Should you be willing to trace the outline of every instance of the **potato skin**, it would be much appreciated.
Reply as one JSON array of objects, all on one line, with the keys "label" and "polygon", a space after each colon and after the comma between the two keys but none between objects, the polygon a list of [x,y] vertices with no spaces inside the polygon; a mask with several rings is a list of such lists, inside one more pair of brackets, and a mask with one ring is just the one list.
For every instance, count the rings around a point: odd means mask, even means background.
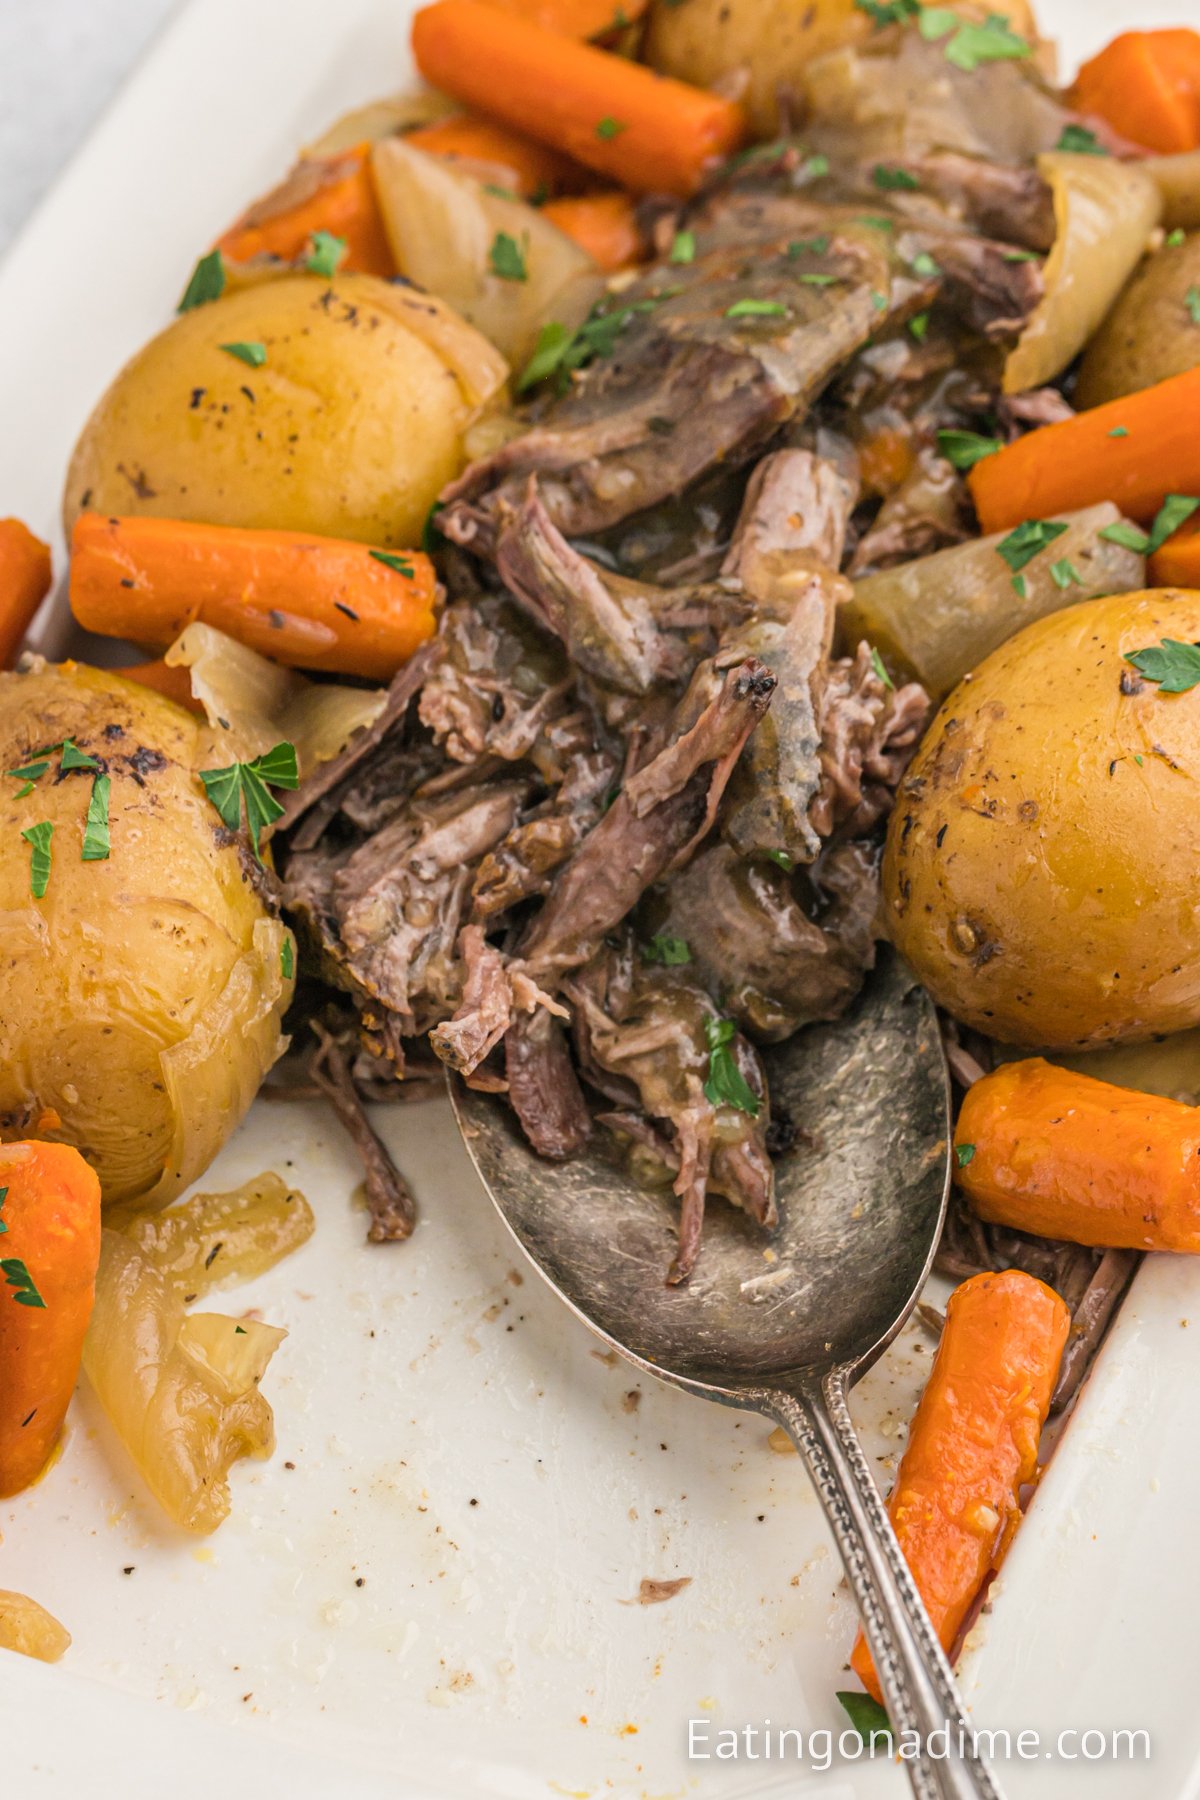
[{"label": "potato skin", "polygon": [[[131,359],[98,403],[74,451],[63,500],[66,531],[85,507],[115,515],[150,514],[232,526],[302,530],[389,546],[414,546],[435,497],[463,466],[462,433],[475,410],[441,354],[404,321],[413,296],[375,277],[349,274],[331,283],[303,273],[232,291],[179,317]],[[262,343],[267,361],[252,368],[219,346],[231,343]]]},{"label": "potato skin", "polygon": [[[268,917],[242,858],[192,770],[201,727],[192,716],[154,692],[95,669],[65,663],[24,674],[0,673],[0,770],[28,763],[31,753],[67,738],[98,760],[110,779],[110,857],[102,861],[81,861],[82,834],[94,777],[84,770],[58,777],[59,756],[23,799],[20,780],[0,776],[0,1134],[6,1140],[32,1135],[75,1144],[99,1174],[106,1202],[146,1198],[160,1204],[194,1179],[239,1118],[281,1045],[278,1024],[292,987],[279,966],[285,927]],[[42,900],[31,897],[29,847],[19,834],[45,819],[54,824],[50,880]]]},{"label": "potato skin", "polygon": [[943,703],[902,784],[890,823],[883,869],[885,916],[892,939],[936,1000],[955,1017],[1002,1041],[1062,1050],[1133,1042],[1200,1022],[1200,690],[1165,696],[1122,658],[1168,637],[1200,641],[1200,592],[1168,589],[1113,596],[1069,607],[1026,628],[986,659]]},{"label": "potato skin", "polygon": [[1076,392],[1077,405],[1091,407],[1116,399],[1180,374],[1200,363],[1200,333],[1190,317],[1186,296],[1200,288],[1200,235],[1198,231],[1177,246],[1165,246],[1145,260],[1133,275],[1088,346],[1081,365]]}]

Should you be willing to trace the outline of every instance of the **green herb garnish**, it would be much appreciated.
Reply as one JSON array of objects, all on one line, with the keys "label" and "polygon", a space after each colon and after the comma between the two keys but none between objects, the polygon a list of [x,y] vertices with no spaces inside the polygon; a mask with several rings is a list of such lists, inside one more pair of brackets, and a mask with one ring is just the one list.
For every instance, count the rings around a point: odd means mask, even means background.
[{"label": "green herb garnish", "polygon": [[926,9],[918,23],[922,36],[931,42],[942,38],[950,28],[954,30],[944,48],[945,59],[962,71],[971,72],[984,62],[1029,58],[1032,54],[1032,46],[1012,30],[1002,15],[992,15],[982,24],[961,20],[956,14],[940,9]]},{"label": "green herb garnish", "polygon": [[935,277],[941,273],[940,267],[929,253],[921,252],[910,262],[910,267],[913,273],[921,278],[926,279]]},{"label": "green herb garnish", "polygon": [[1015,593],[1023,600],[1027,598],[1028,591],[1026,577],[1022,574],[1018,574],[1011,577],[1011,585]]},{"label": "green herb garnish", "polygon": [[869,1749],[873,1750],[875,1742],[882,1737],[886,1737],[889,1744],[889,1755],[892,1734],[888,1715],[885,1709],[869,1695],[855,1691],[838,1691],[835,1696],[845,1711],[863,1743]]},{"label": "green herb garnish", "polygon": [[489,251],[489,266],[493,274],[501,279],[524,283],[529,277],[523,248],[511,234],[501,231],[495,235]]},{"label": "green herb garnish", "polygon": [[729,318],[754,317],[772,317],[785,316],[788,312],[788,308],[783,302],[747,298],[734,303],[725,310],[724,317]]},{"label": "green herb garnish", "polygon": [[[0,1187],[0,1211],[1,1213],[9,1190],[6,1185],[5,1187]],[[0,1218],[0,1235],[7,1233],[8,1227],[2,1218]]]},{"label": "green herb garnish", "polygon": [[928,42],[936,41],[952,32],[961,22],[959,15],[947,8],[924,7],[919,14],[918,29],[923,39]]},{"label": "green herb garnish", "polygon": [[48,821],[43,821],[21,832],[21,838],[31,845],[30,888],[32,896],[39,899],[45,896],[48,887],[51,870],[51,842],[54,832],[54,825]]},{"label": "green herb garnish", "polygon": [[900,23],[919,14],[921,10],[920,0],[854,0],[856,8],[866,14],[872,21],[875,28],[879,29],[895,23]]},{"label": "green herb garnish", "polygon": [[804,165],[804,172],[812,179],[818,179],[829,173],[830,165],[828,157],[822,153],[815,153],[808,157]]},{"label": "green herb garnish", "polygon": [[21,780],[25,783],[15,797],[19,799],[26,797],[32,790],[35,783],[48,771],[50,764],[48,760],[38,760],[4,772],[8,775]]},{"label": "green herb garnish", "polygon": [[921,311],[908,321],[908,329],[912,337],[919,343],[923,343],[926,338],[930,322],[930,315],[928,311]]},{"label": "green herb garnish", "polygon": [[889,691],[894,691],[895,685],[883,662],[882,657],[877,647],[872,646],[870,657],[872,668],[877,677]]},{"label": "green herb garnish", "polygon": [[70,737],[63,741],[61,748],[60,771],[65,773],[74,770],[83,770],[96,771],[99,766],[95,758],[79,750]]},{"label": "green herb garnish", "polygon": [[1186,292],[1184,303],[1191,322],[1195,325],[1200,325],[1200,287],[1191,284]]},{"label": "green herb garnish", "polygon": [[1072,585],[1083,585],[1083,578],[1071,562],[1064,557],[1051,564],[1050,573],[1055,584],[1061,591]]},{"label": "green herb garnish", "polygon": [[595,128],[595,134],[600,140],[611,141],[628,128],[627,124],[614,118],[607,116],[599,121]]},{"label": "green herb garnish", "polygon": [[1003,448],[1001,440],[965,430],[947,429],[936,432],[939,451],[959,471],[969,470],[977,463],[994,454]]},{"label": "green herb garnish", "polygon": [[369,553],[371,558],[380,562],[393,571],[407,578],[413,578],[415,574],[414,566],[409,558],[402,554],[383,551],[376,549],[371,549]]},{"label": "green herb garnish", "polygon": [[653,311],[656,306],[680,290],[668,289],[656,295],[607,312],[596,312],[574,332],[555,320],[542,326],[533,354],[518,378],[515,392],[520,393],[542,380],[555,376],[564,392],[568,375],[593,359],[611,354],[618,338],[628,324],[637,314]]},{"label": "green herb garnish", "polygon": [[109,819],[110,778],[105,774],[97,774],[94,780],[86,818],[81,855],[81,861],[95,861],[108,859],[110,852]]},{"label": "green herb garnish", "polygon": [[1058,140],[1054,146],[1054,150],[1101,156],[1106,156],[1111,154],[1090,129],[1075,123],[1068,123],[1063,129]]},{"label": "green herb garnish", "polygon": [[1146,549],[1146,555],[1153,555],[1200,507],[1200,498],[1181,494],[1168,494],[1165,499],[1151,526]]},{"label": "green herb garnish", "polygon": [[955,1154],[958,1167],[962,1168],[968,1165],[975,1156],[976,1148],[974,1144],[963,1143],[955,1146]]},{"label": "green herb garnish", "polygon": [[260,342],[233,342],[220,345],[219,348],[252,368],[258,368],[266,364],[267,354],[265,346]]},{"label": "green herb garnish", "polygon": [[309,253],[305,266],[307,271],[329,279],[333,277],[347,252],[347,240],[320,229],[312,234]]},{"label": "green herb garnish", "polygon": [[280,961],[282,975],[285,980],[291,980],[294,974],[295,963],[294,950],[294,942],[290,934],[285,935],[281,948]]},{"label": "green herb garnish", "polygon": [[1017,527],[996,545],[997,552],[1016,575],[1037,555],[1068,528],[1066,524],[1058,521],[1028,520]]},{"label": "green herb garnish", "polygon": [[1116,544],[1139,554],[1145,554],[1149,543],[1149,537],[1141,529],[1125,520],[1119,520],[1097,532],[1099,538]]},{"label": "green herb garnish", "polygon": [[1177,227],[1168,233],[1164,241],[1164,247],[1179,247],[1186,241],[1186,234],[1182,228]]},{"label": "green herb garnish", "polygon": [[1017,263],[1038,262],[1042,260],[1041,253],[1032,251],[1009,250],[1002,254],[1002,260],[1009,263]]},{"label": "green herb garnish", "polygon": [[918,191],[920,186],[918,179],[905,169],[876,163],[872,172],[872,179],[875,187],[882,191]]},{"label": "green herb garnish", "polygon": [[644,960],[669,966],[680,966],[688,964],[692,960],[689,945],[685,939],[664,933],[658,933],[640,948]]},{"label": "green herb garnish", "polygon": [[223,768],[200,771],[200,778],[211,801],[228,829],[235,832],[241,827],[243,800],[245,805],[246,825],[257,859],[261,862],[259,835],[262,829],[281,816],[285,808],[268,791],[269,786],[295,790],[299,783],[295,746],[284,740],[259,757],[247,762],[236,762]]},{"label": "green herb garnish", "polygon": [[428,556],[432,556],[443,547],[446,541],[436,523],[436,515],[445,508],[443,502],[435,500],[431,505],[422,529],[421,549]]},{"label": "green herb garnish", "polygon": [[1159,646],[1153,646],[1125,655],[1124,659],[1136,667],[1146,680],[1159,685],[1160,693],[1173,694],[1186,692],[1200,684],[1200,645],[1164,638]]},{"label": "green herb garnish", "polygon": [[727,1018],[707,1017],[704,1025],[706,1042],[710,1053],[708,1073],[703,1093],[713,1107],[729,1105],[753,1117],[758,1117],[760,1102],[743,1077],[730,1047],[737,1030],[735,1021]]},{"label": "green herb garnish", "polygon": [[877,290],[872,290],[870,294],[870,301],[873,309],[879,312],[883,312],[887,310],[888,304],[888,300],[886,296]]},{"label": "green herb garnish", "polygon": [[801,272],[796,279],[800,284],[824,287],[834,284],[844,278],[832,274],[816,272]]},{"label": "green herb garnish", "polygon": [[45,1303],[26,1265],[20,1258],[0,1259],[0,1270],[8,1286],[16,1290],[12,1297],[17,1304],[45,1309]]},{"label": "green herb garnish", "polygon": [[680,230],[675,233],[668,260],[673,264],[680,265],[692,264],[696,253],[696,240],[694,232],[687,230]]},{"label": "green herb garnish", "polygon": [[807,254],[824,255],[830,249],[831,239],[830,234],[821,234],[808,239],[793,240],[787,244],[787,256],[793,260]]},{"label": "green herb garnish", "polygon": [[220,250],[214,250],[198,260],[176,309],[179,314],[220,298],[225,286],[225,273]]},{"label": "green herb garnish", "polygon": [[795,866],[792,857],[785,851],[781,849],[771,849],[762,853],[769,859],[774,862],[787,873],[791,873]]},{"label": "green herb garnish", "polygon": [[894,219],[879,215],[859,215],[857,222],[874,230],[889,234],[894,232],[896,223]]},{"label": "green herb garnish", "polygon": [[1110,429],[1107,434],[1111,438],[1123,438],[1129,435],[1127,428],[1121,425],[1117,425]]}]

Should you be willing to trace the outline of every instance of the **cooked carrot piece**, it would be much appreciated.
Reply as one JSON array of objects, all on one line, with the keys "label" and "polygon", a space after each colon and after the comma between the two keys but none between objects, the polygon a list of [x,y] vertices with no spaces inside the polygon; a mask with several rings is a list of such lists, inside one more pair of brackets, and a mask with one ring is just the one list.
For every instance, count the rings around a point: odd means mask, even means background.
[{"label": "cooked carrot piece", "polygon": [[745,130],[744,116],[738,105],[586,44],[572,41],[478,0],[440,0],[416,13],[411,34],[418,68],[429,81],[472,108],[535,136],[634,192],[660,191],[687,197],[696,190],[711,162],[739,147]]},{"label": "cooked carrot piece", "polygon": [[239,262],[268,253],[289,262],[303,257],[315,233],[326,232],[345,241],[347,248],[341,267],[348,271],[370,273],[390,278],[395,271],[376,197],[369,164],[370,145],[365,143],[333,157],[307,159],[298,164],[281,186],[252,206],[235,225],[218,240],[217,246],[230,261]]},{"label": "cooked carrot piece", "polygon": [[1169,493],[1200,495],[1200,366],[1145,389],[1035,430],[975,464],[967,477],[984,535],[1004,530],[1031,518],[1047,518],[1109,500],[1131,517],[1146,522],[1152,520]]},{"label": "cooked carrot piece", "polygon": [[0,519],[0,668],[10,668],[32,620],[52,583],[52,568],[49,548],[17,518]]},{"label": "cooked carrot piece", "polygon": [[426,153],[496,171],[497,182],[524,198],[544,197],[581,190],[593,179],[587,171],[549,147],[491,121],[461,113],[406,133],[403,142]]},{"label": "cooked carrot piece", "polygon": [[1073,106],[1082,112],[1102,118],[1133,143],[1165,155],[1200,147],[1200,34],[1186,28],[1123,32],[1081,68],[1069,97]]},{"label": "cooked carrot piece", "polygon": [[1176,587],[1200,589],[1200,524],[1186,526],[1177,532],[1151,557],[1148,567],[1149,585],[1157,587]]},{"label": "cooked carrot piece", "polygon": [[92,1310],[100,1248],[100,1184],[95,1173],[74,1147],[49,1142],[16,1142],[0,1148],[0,1498],[16,1493],[37,1478],[55,1447],[78,1374],[84,1338]]},{"label": "cooked carrot piece", "polygon": [[971,1087],[964,1101],[955,1135],[959,1148],[956,1178],[981,1217],[1028,1232],[1094,1246],[1200,1252],[1200,1110],[1163,1097],[1136,1092],[1032,1058],[1003,1064]]},{"label": "cooked carrot piece", "polygon": [[157,692],[181,706],[200,715],[204,714],[204,707],[192,694],[190,668],[171,666],[160,658],[116,669],[112,672]]},{"label": "cooked carrot piece", "polygon": [[640,18],[647,9],[648,0],[564,0],[487,0],[487,3],[558,35],[583,40],[588,40],[615,35]]},{"label": "cooked carrot piece", "polygon": [[[1048,1412],[1071,1316],[1059,1294],[1020,1270],[975,1275],[956,1289],[948,1302],[945,1326],[927,1384],[916,1411],[887,1509],[900,1545],[942,1647],[949,1653],[984,1582],[1000,1563],[1020,1520],[1019,1489],[1036,1477],[1039,1437]],[[855,1671],[877,1701],[882,1698],[871,1655],[860,1632],[850,1660]]]},{"label": "cooked carrot piece", "polygon": [[75,618],[88,629],[158,649],[166,648],[185,626],[198,619],[286,665],[388,680],[435,628],[436,575],[429,559],[419,552],[373,550],[364,544],[288,531],[241,529],[142,516],[113,519],[96,513],[82,513],[72,534],[70,597]]},{"label": "cooked carrot piece", "polygon": [[636,208],[628,194],[614,190],[549,202],[542,210],[546,217],[592,257],[602,270],[615,271],[636,262],[647,253],[637,222]]}]

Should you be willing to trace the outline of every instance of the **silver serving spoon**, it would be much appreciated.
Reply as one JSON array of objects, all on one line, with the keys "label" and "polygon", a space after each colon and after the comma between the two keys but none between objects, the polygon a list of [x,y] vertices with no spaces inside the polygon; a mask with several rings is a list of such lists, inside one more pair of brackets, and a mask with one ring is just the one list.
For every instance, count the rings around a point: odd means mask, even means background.
[{"label": "silver serving spoon", "polygon": [[904,1325],[932,1264],[949,1187],[949,1094],[947,1073],[933,1006],[897,956],[885,951],[857,1006],[838,1022],[804,1031],[766,1055],[772,1098],[813,1140],[777,1165],[780,1225],[769,1241],[777,1260],[764,1261],[768,1239],[742,1215],[718,1200],[708,1211],[699,1263],[686,1287],[665,1284],[677,1226],[674,1197],[640,1189],[606,1156],[601,1135],[583,1156],[550,1164],[530,1151],[508,1106],[451,1078],[451,1099],[468,1151],[501,1216],[538,1271],[584,1322],[645,1372],[722,1403],[767,1414],[784,1426],[804,1460],[839,1546],[899,1742],[911,1744],[948,1725],[953,1754],[906,1761],[913,1790],[925,1800],[999,1795],[976,1753],[952,1673],[916,1592],[850,1420],[845,1395]]}]

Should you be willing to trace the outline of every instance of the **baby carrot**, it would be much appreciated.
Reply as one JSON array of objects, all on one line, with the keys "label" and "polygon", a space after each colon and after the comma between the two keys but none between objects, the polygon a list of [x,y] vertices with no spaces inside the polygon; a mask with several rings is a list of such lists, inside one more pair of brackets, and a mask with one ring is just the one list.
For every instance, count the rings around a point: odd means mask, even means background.
[{"label": "baby carrot", "polygon": [[72,1146],[46,1142],[19,1142],[0,1146],[0,1442],[0,1498],[19,1492],[39,1475],[56,1444],[77,1377],[83,1342],[92,1309],[100,1246],[100,1185],[96,1174]]},{"label": "baby carrot", "polygon": [[[1019,1490],[1036,1476],[1038,1446],[1070,1325],[1069,1309],[1053,1290],[1019,1270],[975,1275],[957,1288],[948,1301],[945,1325],[929,1379],[916,1411],[887,1509],[900,1545],[942,1647],[950,1653],[971,1607],[987,1578],[999,1565],[1020,1520]],[[852,1668],[877,1700],[882,1698],[870,1653],[860,1632],[851,1657]]]},{"label": "baby carrot", "polygon": [[586,170],[545,145],[486,119],[459,113],[406,133],[403,142],[428,154],[477,165],[496,172],[494,179],[525,199],[578,191],[592,179]]},{"label": "baby carrot", "polygon": [[1148,565],[1148,585],[1156,587],[1176,587],[1200,589],[1200,525],[1190,525],[1178,531],[1152,556]]},{"label": "baby carrot", "polygon": [[1132,1091],[1032,1058],[1001,1065],[969,1089],[956,1127],[958,1181],[980,1217],[1025,1231],[1093,1246],[1200,1252],[1200,1110],[1166,1098]]},{"label": "baby carrot", "polygon": [[1200,146],[1200,34],[1185,28],[1123,32],[1081,67],[1068,99],[1082,113],[1099,116],[1132,143],[1166,155]]},{"label": "baby carrot", "polygon": [[649,0],[602,0],[487,0],[489,4],[564,37],[587,40],[615,35],[640,18],[647,8]]},{"label": "baby carrot", "polygon": [[192,694],[190,668],[170,666],[162,658],[112,670],[123,678],[155,691],[179,705],[202,716],[204,712],[203,706]]},{"label": "baby carrot", "polygon": [[629,195],[619,189],[552,201],[542,208],[543,215],[592,257],[603,271],[615,271],[638,261],[646,252],[637,222],[636,209]]},{"label": "baby carrot", "polygon": [[1030,518],[1044,519],[1109,499],[1135,520],[1151,521],[1169,493],[1200,494],[1200,434],[1195,427],[1200,411],[1200,370],[1199,366],[1155,385],[1033,431],[975,465],[967,476],[983,534],[1004,531]]},{"label": "baby carrot", "polygon": [[141,516],[119,518],[83,512],[72,533],[70,600],[75,618],[88,629],[158,649],[166,648],[187,624],[200,619],[279,663],[387,681],[434,629],[438,582],[430,560],[420,552],[372,550],[364,544],[288,531],[244,529]]},{"label": "baby carrot", "polygon": [[53,577],[49,547],[35,537],[21,521],[15,518],[0,519],[0,668],[10,668],[39,605],[49,591]]},{"label": "baby carrot", "polygon": [[698,188],[711,161],[738,148],[746,126],[740,107],[715,95],[654,73],[647,67],[563,37],[478,0],[439,0],[415,14],[411,41],[419,70],[431,83],[471,107],[537,137],[634,192],[660,191],[687,197]]},{"label": "baby carrot", "polygon": [[217,246],[230,261],[241,262],[260,254],[270,254],[290,262],[304,255],[315,233],[326,232],[345,241],[347,248],[341,267],[348,271],[370,273],[390,278],[395,271],[375,193],[369,165],[370,145],[365,143],[334,156],[307,159],[298,164],[281,186],[254,204],[218,241]]}]

